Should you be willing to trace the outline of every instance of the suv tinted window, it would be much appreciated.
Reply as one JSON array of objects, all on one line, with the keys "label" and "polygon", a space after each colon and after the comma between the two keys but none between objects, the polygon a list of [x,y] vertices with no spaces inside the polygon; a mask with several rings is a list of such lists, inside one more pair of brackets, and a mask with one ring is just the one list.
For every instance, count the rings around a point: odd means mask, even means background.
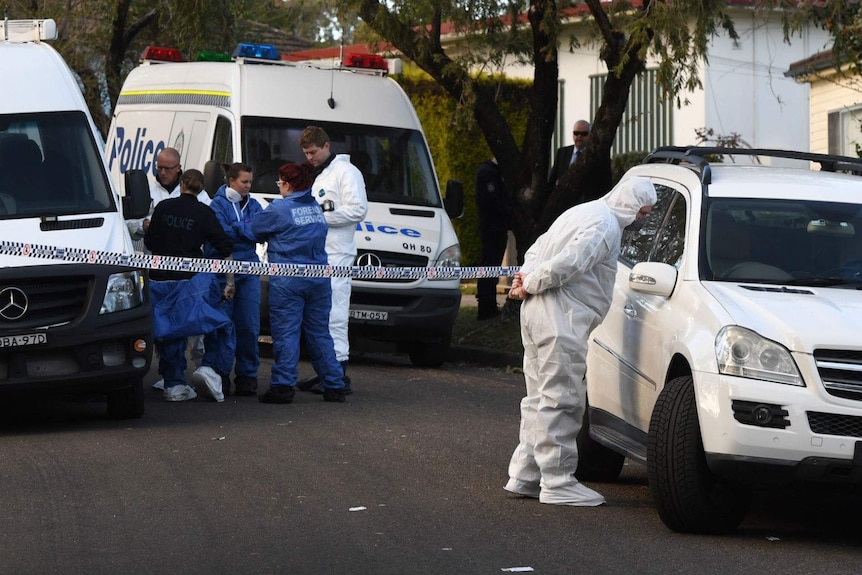
[{"label": "suv tinted window", "polygon": [[648,261],[660,229],[670,208],[674,202],[674,197],[678,194],[672,189],[663,185],[655,184],[657,195],[657,201],[653,209],[645,220],[642,228],[638,230],[624,230],[621,245],[620,257],[631,265],[644,261]]},{"label": "suv tinted window", "polygon": [[656,248],[650,260],[665,263],[678,268],[685,248],[686,218],[686,205],[685,198],[677,192],[673,192],[674,199],[665,222],[658,234]]}]

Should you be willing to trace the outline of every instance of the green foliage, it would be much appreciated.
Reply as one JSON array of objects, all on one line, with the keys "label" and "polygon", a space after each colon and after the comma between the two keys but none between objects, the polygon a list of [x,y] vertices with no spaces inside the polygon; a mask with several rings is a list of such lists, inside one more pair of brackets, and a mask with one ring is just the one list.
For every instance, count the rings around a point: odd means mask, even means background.
[{"label": "green foliage", "polygon": [[[447,180],[459,180],[464,184],[465,212],[463,218],[452,221],[460,242],[463,266],[478,265],[480,251],[477,211],[475,201],[475,176],[478,165],[491,157],[487,144],[471,117],[466,117],[439,85],[415,68],[409,68],[397,80],[410,98],[416,110],[428,141],[438,178],[444,191]],[[526,128],[529,84],[523,81],[505,80],[498,77],[483,77],[478,81],[493,84],[498,91],[498,102],[515,136],[522,139]]]},{"label": "green foliage", "polygon": [[612,166],[612,182],[614,186],[631,167],[641,164],[649,153],[646,151],[633,151],[613,156],[611,160]]}]

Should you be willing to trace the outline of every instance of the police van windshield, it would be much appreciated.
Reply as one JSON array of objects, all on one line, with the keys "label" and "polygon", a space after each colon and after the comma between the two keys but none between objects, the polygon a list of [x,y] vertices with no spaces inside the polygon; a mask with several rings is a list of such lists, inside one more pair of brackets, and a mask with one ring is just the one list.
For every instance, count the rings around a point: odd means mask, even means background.
[{"label": "police van windshield", "polygon": [[303,129],[312,123],[323,128],[331,138],[330,147],[333,154],[349,154],[351,161],[363,173],[368,201],[419,206],[442,207],[428,151],[421,133],[414,130],[373,126],[258,117],[244,117],[242,123],[243,158],[253,169],[252,193],[261,194],[278,194],[276,183],[279,167],[289,161],[302,163],[306,160],[297,140]]},{"label": "police van windshield", "polygon": [[93,138],[87,118],[83,112],[68,111],[25,114],[0,115],[0,219],[65,215],[102,212],[115,209],[113,195],[106,177],[99,149]]}]

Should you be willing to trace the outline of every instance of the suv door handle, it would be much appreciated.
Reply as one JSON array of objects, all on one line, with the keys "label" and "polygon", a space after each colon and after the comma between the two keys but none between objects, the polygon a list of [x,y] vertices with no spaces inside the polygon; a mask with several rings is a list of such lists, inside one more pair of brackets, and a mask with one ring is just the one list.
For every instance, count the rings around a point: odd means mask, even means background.
[{"label": "suv door handle", "polygon": [[627,303],[624,307],[624,312],[627,316],[631,317],[635,317],[637,315],[635,310],[633,306],[632,305]]}]

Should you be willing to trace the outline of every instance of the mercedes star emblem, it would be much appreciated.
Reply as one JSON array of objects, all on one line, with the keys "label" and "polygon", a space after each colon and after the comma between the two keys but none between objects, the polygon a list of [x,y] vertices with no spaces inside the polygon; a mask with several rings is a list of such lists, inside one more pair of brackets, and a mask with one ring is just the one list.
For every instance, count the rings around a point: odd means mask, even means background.
[{"label": "mercedes star emblem", "polygon": [[366,252],[358,256],[356,260],[356,265],[362,267],[372,266],[375,267],[382,267],[382,262],[380,257],[375,254],[370,252]]},{"label": "mercedes star emblem", "polygon": [[29,305],[29,301],[24,291],[16,287],[6,287],[0,291],[0,317],[10,321],[20,320],[27,312]]}]

